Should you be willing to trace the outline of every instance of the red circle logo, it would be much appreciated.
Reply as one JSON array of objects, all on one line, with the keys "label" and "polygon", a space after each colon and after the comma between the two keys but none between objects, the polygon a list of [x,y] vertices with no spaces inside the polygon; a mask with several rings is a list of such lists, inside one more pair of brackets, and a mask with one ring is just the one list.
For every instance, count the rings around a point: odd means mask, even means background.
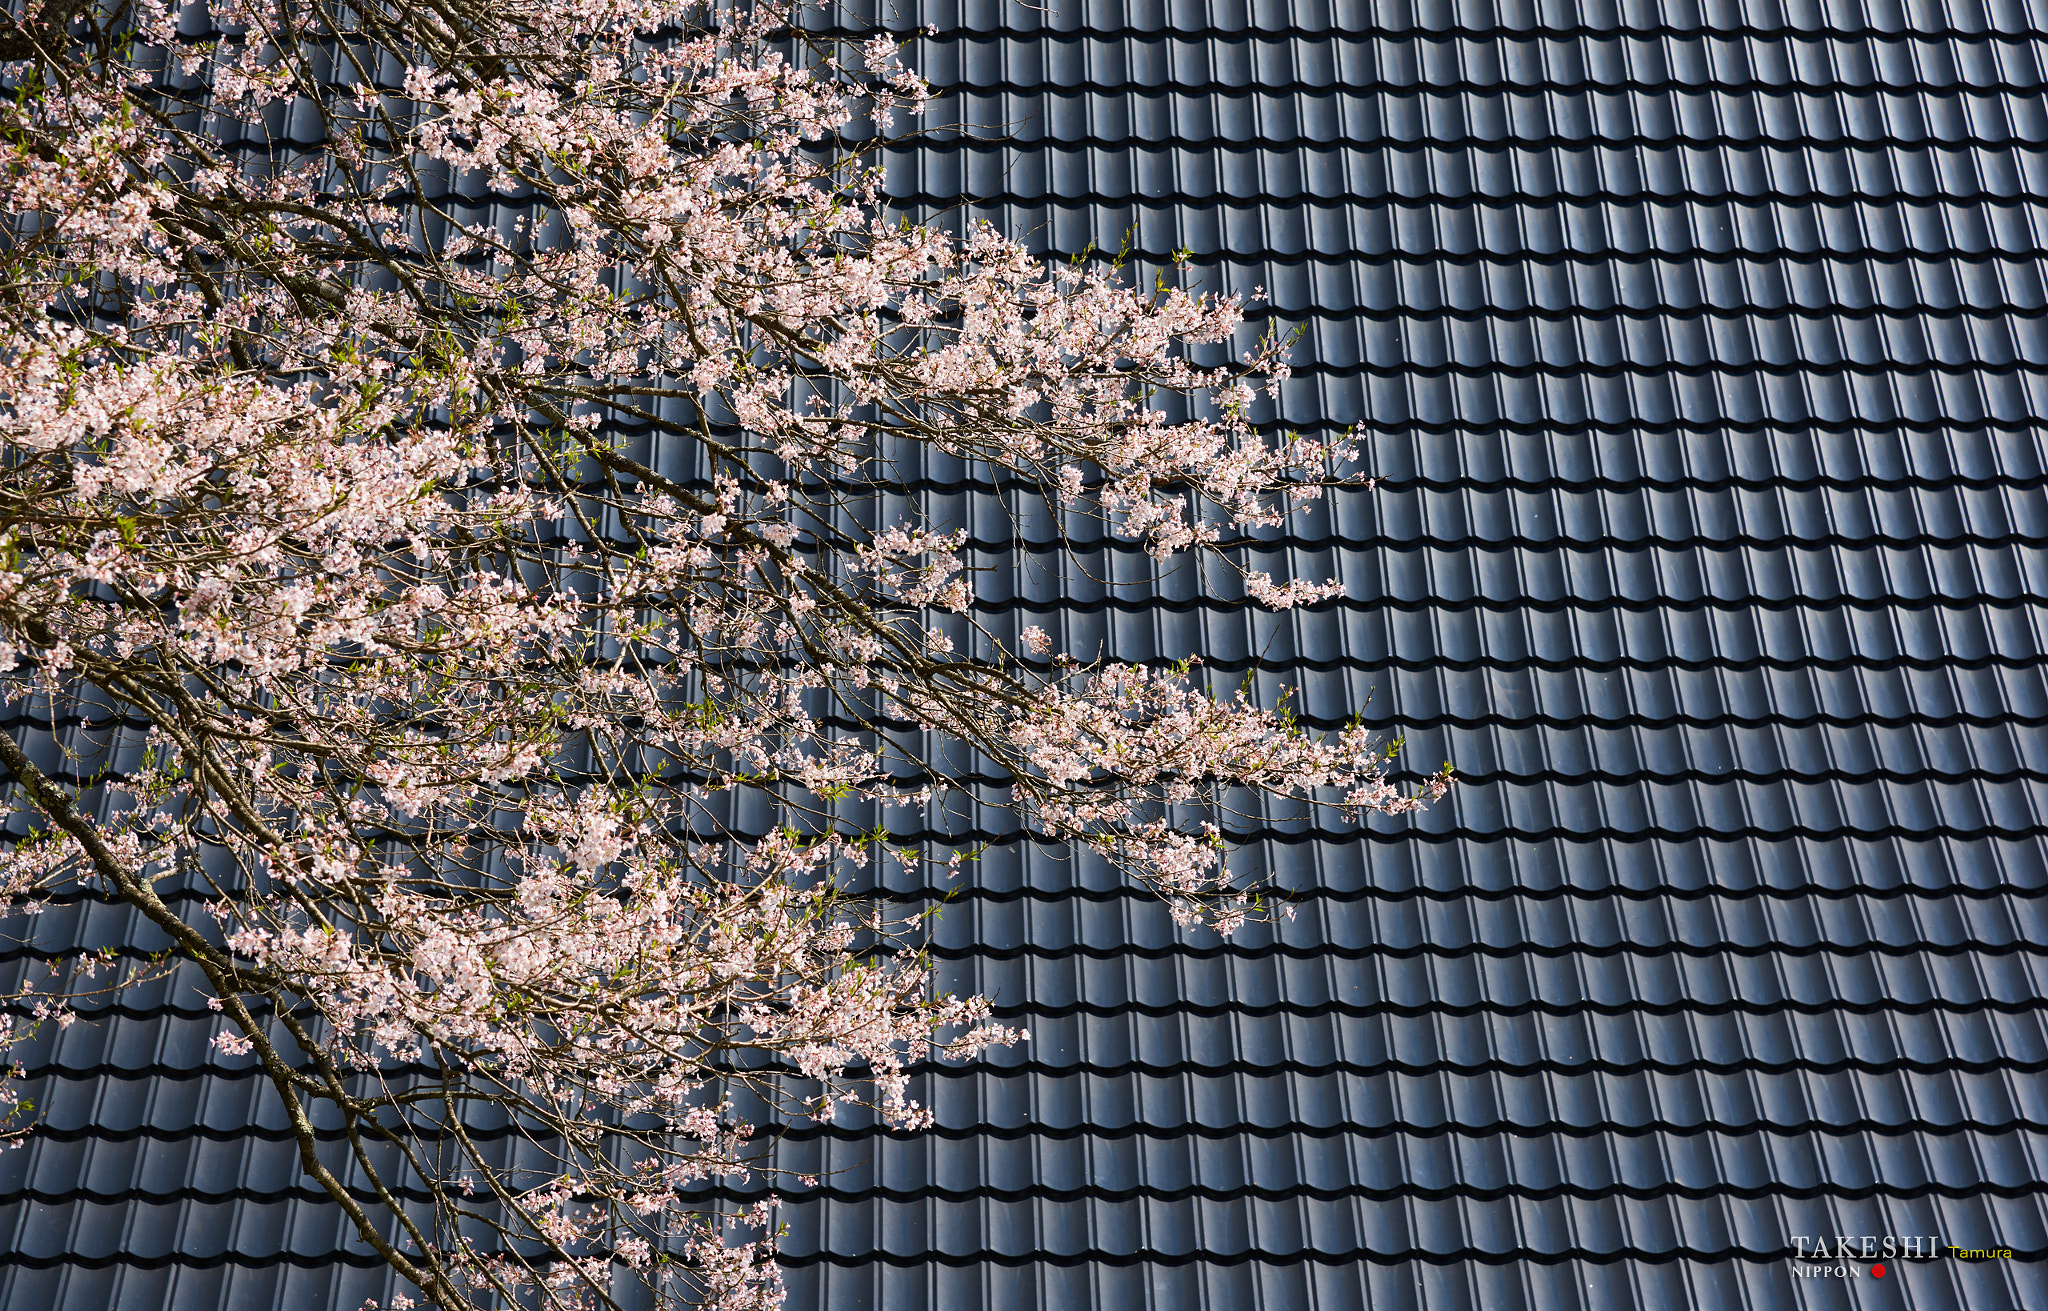
[{"label": "red circle logo", "polygon": [[1881,1278],[1885,1276],[1886,1272],[1886,1268],[1882,1263],[1872,1266],[1872,1275],[1877,1278]]}]

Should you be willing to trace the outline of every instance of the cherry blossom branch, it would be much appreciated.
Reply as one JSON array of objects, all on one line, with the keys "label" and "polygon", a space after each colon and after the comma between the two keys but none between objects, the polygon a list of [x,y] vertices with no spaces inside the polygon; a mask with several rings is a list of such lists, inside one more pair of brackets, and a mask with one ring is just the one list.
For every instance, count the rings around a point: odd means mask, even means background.
[{"label": "cherry blossom branch", "polygon": [[[0,751],[43,834],[0,853],[0,889],[27,911],[94,886],[174,922],[227,1019],[217,1045],[263,1061],[315,1171],[308,1104],[332,1102],[368,1191],[341,1201],[359,1227],[381,1206],[416,1250],[386,1259],[438,1307],[522,1299],[564,1307],[631,1273],[662,1301],[752,1311],[777,1297],[768,1211],[721,1217],[692,1199],[700,1181],[749,1171],[748,1133],[718,1091],[743,1086],[783,1112],[829,1117],[852,1096],[903,1128],[928,1123],[910,1082],[927,1061],[1022,1039],[977,998],[934,997],[915,929],[843,894],[877,853],[843,805],[924,807],[985,778],[1006,778],[1030,834],[1098,851],[1170,899],[1183,922],[1229,931],[1260,908],[1219,845],[1235,790],[1358,814],[1405,814],[1449,783],[1395,788],[1387,748],[1361,729],[1319,736],[1278,708],[1208,694],[1196,666],[1084,665],[1035,625],[1017,635],[978,598],[964,531],[923,514],[899,469],[937,451],[1060,516],[1090,517],[1164,566],[1183,553],[1239,574],[1251,605],[1326,604],[1336,585],[1249,569],[1239,547],[1345,480],[1353,445],[1263,433],[1249,415],[1286,377],[1285,344],[1270,333],[1225,366],[1243,302],[1125,285],[1119,265],[1048,268],[986,226],[955,235],[888,216],[857,120],[882,127],[929,98],[892,39],[825,40],[774,3],[720,13],[688,4],[217,0],[214,34],[184,37],[166,0],[126,0],[0,69],[20,97],[0,103],[0,265],[11,314],[0,321],[0,695],[47,697],[91,696],[147,730],[114,729],[113,768],[70,799]],[[510,1114],[546,1171],[494,1167],[466,1118],[487,1105]],[[523,199],[498,227],[465,219],[463,176]],[[431,1201],[417,1222],[368,1145],[395,1147]],[[160,869],[194,881],[208,920],[180,920],[152,890]],[[286,1062],[252,1008],[268,1005],[302,1059]],[[269,136],[276,115],[314,126],[311,149]],[[769,826],[741,827],[731,793],[753,793]],[[401,1080],[373,1097],[350,1091],[356,1077]],[[462,1173],[419,1144],[453,1139]]]}]

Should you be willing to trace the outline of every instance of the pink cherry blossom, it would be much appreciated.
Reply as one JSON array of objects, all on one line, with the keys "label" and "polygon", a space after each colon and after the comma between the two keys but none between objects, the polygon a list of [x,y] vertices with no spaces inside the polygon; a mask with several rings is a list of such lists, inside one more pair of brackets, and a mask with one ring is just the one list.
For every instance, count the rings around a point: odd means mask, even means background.
[{"label": "pink cherry blossom", "polygon": [[[861,118],[886,129],[930,99],[894,38],[789,40],[798,11],[620,0],[510,1],[449,11],[215,0],[215,36],[178,36],[179,5],[130,0],[98,35],[27,27],[0,110],[0,255],[12,301],[0,324],[0,692],[132,722],[85,793],[38,770],[23,740],[0,739],[31,836],[0,852],[0,896],[26,914],[89,885],[125,900],[170,938],[173,955],[140,971],[89,960],[16,1004],[0,1037],[71,1019],[73,1002],[182,969],[220,1016],[214,1060],[258,1062],[314,1161],[309,1102],[337,1106],[374,1192],[396,1158],[427,1212],[370,1202],[318,1165],[310,1175],[427,1306],[605,1304],[615,1278],[639,1278],[661,1304],[765,1309],[779,1300],[772,1204],[721,1214],[688,1190],[755,1170],[745,1104],[831,1119],[852,1098],[907,1130],[932,1122],[913,1092],[920,1066],[1028,1039],[981,998],[935,995],[914,922],[848,892],[878,858],[952,877],[962,852],[889,843],[843,822],[842,801],[915,811],[948,794],[948,736],[1007,773],[1032,834],[1096,849],[1164,896],[1181,922],[1229,933],[1266,906],[1228,867],[1227,793],[1398,815],[1441,795],[1449,776],[1398,789],[1385,746],[1360,729],[1318,736],[1277,708],[1210,693],[1198,666],[1086,665],[1030,625],[1021,663],[985,622],[980,551],[961,524],[934,521],[899,471],[934,450],[1064,516],[1092,516],[1160,561],[1189,551],[1241,576],[1249,603],[1278,608],[1335,600],[1337,584],[1249,570],[1240,547],[1344,479],[1356,446],[1257,431],[1251,401],[1287,378],[1281,343],[1268,336],[1231,368],[1196,368],[1189,350],[1236,339],[1240,300],[1131,287],[1112,266],[1048,266],[985,224],[956,237],[885,214],[871,159],[823,148]],[[516,1171],[465,1134],[479,1106],[516,1116],[536,1157]],[[262,167],[228,140],[287,119],[321,145]],[[521,196],[517,215],[488,222],[447,199],[458,182]],[[206,871],[204,913],[156,891]]]}]

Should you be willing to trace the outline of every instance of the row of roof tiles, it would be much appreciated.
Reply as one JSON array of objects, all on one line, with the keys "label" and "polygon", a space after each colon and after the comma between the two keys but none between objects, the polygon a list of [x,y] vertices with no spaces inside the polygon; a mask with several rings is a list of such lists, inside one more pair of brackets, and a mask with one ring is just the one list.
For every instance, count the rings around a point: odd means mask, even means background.
[{"label": "row of roof tiles", "polygon": [[[1003,168],[980,180],[987,186],[963,193],[962,166],[998,157],[978,149],[939,152],[927,166],[905,155],[897,167],[897,209],[945,227],[983,221],[1036,247],[1070,252],[1114,246],[1129,232],[1143,255],[1162,261],[1183,249],[1197,259],[1271,257],[1276,266],[1313,254],[1335,261],[1400,261],[1447,269],[1471,263],[1614,262],[1623,273],[1653,260],[1693,259],[1715,264],[1870,259],[1892,262],[1945,258],[1976,262],[2032,260],[2048,235],[2048,209],[2029,195],[1967,199],[1947,192],[1876,200],[1862,194],[1606,196],[1593,193],[1449,197],[1432,178],[1409,171],[1402,190],[1355,204],[1342,185],[1330,196],[1300,190],[1251,205],[1239,190],[1207,191],[1195,205],[1120,183],[1108,194],[1091,191],[1092,174],[1062,178],[1076,189],[1048,189],[1042,165],[1021,176]],[[491,195],[466,174],[448,195],[435,197],[463,222],[506,228],[527,211],[524,202]],[[1128,180],[1131,151],[1104,154],[1099,167]],[[1228,154],[1236,170],[1260,168],[1258,151]],[[1298,175],[1302,151],[1271,156]],[[1201,151],[1202,174],[1213,177],[1218,151]],[[1243,294],[1275,279],[1260,273],[1252,284],[1222,288]],[[1574,164],[1598,164],[1596,151],[1569,155]]]},{"label": "row of roof tiles", "polygon": [[[1219,41],[1215,30],[1082,31],[1031,35],[948,27],[918,36],[908,52],[913,65],[937,85],[973,89],[1056,90],[1061,96],[1151,90],[1286,94],[1334,89],[1405,92],[1440,97],[1499,90],[1654,93],[1700,91],[1782,105],[1835,91],[1921,94],[1925,102],[1900,103],[1907,129],[1953,112],[1958,99],[2038,86],[2045,78],[2040,53],[2031,42],[1916,31],[1720,32],[1705,30],[1454,30],[1438,33],[1356,27],[1333,32],[1289,22]],[[942,102],[935,116],[944,122],[956,101]]]},{"label": "row of roof tiles", "polygon": [[[2038,545],[2048,537],[2033,530],[2048,514],[2048,477],[2012,478],[1988,485],[1958,478],[1891,482],[1874,478],[1774,483],[1607,480],[1589,485],[1550,479],[1522,464],[1534,477],[1500,481],[1422,482],[1411,466],[1367,495],[1340,491],[1296,512],[1283,535],[1262,533],[1252,541],[1266,549],[1377,548],[1492,551],[1539,557],[1554,550],[1626,552],[1648,546],[1662,551],[1914,549]],[[1115,585],[1175,571],[1146,554],[1140,544],[1108,533],[1092,515],[1059,516],[995,487],[979,487],[964,479],[904,494],[882,492],[834,517],[848,533],[919,513],[945,531],[966,530],[968,548],[978,553],[1016,552],[1021,574],[1060,570]],[[1401,454],[1368,447],[1365,467],[1398,467]]]},{"label": "row of roof tiles", "polygon": [[[2010,1192],[2048,1170],[2048,1128],[1950,1129],[1914,1135],[1718,1129],[1600,1135],[1541,1131],[1464,1133],[1335,1130],[1297,1136],[1090,1132],[1054,1137],[784,1135],[763,1162],[793,1194],[845,1202],[870,1191],[892,1200],[1015,1200],[1035,1192],[1058,1203],[1095,1195],[1105,1201],[1258,1198],[1326,1201],[1352,1191],[1378,1201],[1466,1192],[1478,1200],[1539,1200],[1618,1193],[1627,1198],[1754,1195],[1758,1177],[1779,1179],[1788,1195],[1883,1193],[1953,1196],[1974,1188]],[[138,1196],[166,1200],[240,1193],[267,1201],[320,1198],[287,1144],[267,1136],[150,1136],[121,1138],[47,1138],[0,1159],[0,1191],[48,1200]],[[543,1146],[510,1134],[476,1142],[485,1157],[517,1179],[550,1177],[560,1166]],[[362,1148],[392,1192],[419,1201],[424,1187],[394,1148],[372,1142]],[[352,1189],[374,1190],[346,1140],[328,1136],[315,1147],[320,1160]],[[765,1190],[759,1178],[730,1196]]]},{"label": "row of roof tiles", "polygon": [[[791,1303],[846,1311],[939,1311],[968,1304],[997,1311],[1037,1311],[1045,1307],[1154,1306],[1182,1311],[1234,1311],[1263,1306],[1339,1311],[1440,1308],[1450,1311],[1549,1311],[1553,1308],[1795,1306],[1847,1308],[1862,1290],[1793,1277],[1790,1262],[1673,1258],[1647,1262],[1591,1257],[1571,1260],[1386,1260],[1194,1262],[1136,1261],[1099,1265],[1058,1263],[894,1264],[882,1259],[859,1262],[809,1262],[791,1273]],[[1959,1311],[2036,1305],[2048,1291],[2033,1269],[2010,1262],[1939,1262],[1894,1269],[1859,1305],[1886,1310]]]},{"label": "row of roof tiles", "polygon": [[[1972,94],[1850,88],[1765,91],[1672,87],[1632,90],[1543,86],[1509,89],[1378,88],[1350,80],[1317,92],[1276,88],[1223,93],[1182,76],[1162,75],[1157,89],[1011,89],[994,75],[980,78],[925,113],[933,133],[914,155],[929,158],[932,144],[965,137],[990,143],[1084,143],[1108,152],[1132,142],[1195,147],[1210,143],[1255,144],[1273,153],[1292,145],[1337,144],[1430,148],[1439,160],[1458,148],[1514,147],[1521,160],[1550,145],[1633,148],[1647,176],[1654,176],[1654,152],[1679,150],[1672,158],[1695,172],[1715,152],[1753,147],[1880,150],[1896,161],[1924,149],[2040,147],[2048,138],[2048,106],[2033,98],[1990,92]],[[1640,182],[1611,186],[1615,194],[1667,188]]]},{"label": "row of roof tiles", "polygon": [[[1377,515],[1382,501],[1406,508],[1413,492],[1671,493],[1708,516],[1714,498],[1740,491],[1744,525],[1730,532],[1787,532],[1801,536],[1864,535],[1871,513],[1891,514],[1900,504],[1886,496],[1867,509],[1852,500],[1827,500],[1825,509],[1846,519],[1839,530],[1826,524],[1769,529],[1755,523],[1750,511],[1780,497],[1788,517],[1817,508],[1809,492],[1939,490],[1958,484],[1999,496],[2029,496],[2048,479],[2048,433],[2039,424],[1830,426],[1719,424],[1704,420],[1673,426],[1552,425],[1528,434],[1493,426],[1438,432],[1412,427],[1365,433],[1361,470],[1381,480],[1373,495],[1339,493],[1306,508],[1289,530],[1323,536],[1319,512]],[[970,519],[1000,491],[1026,540],[1044,539],[1050,514],[1013,474],[931,448],[889,447],[885,482],[878,487],[849,480],[830,489],[841,498],[871,497],[884,523],[921,505],[954,527],[971,527],[984,542],[1008,535]],[[680,481],[708,484],[710,472],[700,445],[673,435],[655,433],[627,446],[628,453]],[[1602,500],[1602,522],[1571,521],[1571,530],[1596,539],[1631,536],[1634,520],[1669,501]],[[1952,527],[1965,535],[1984,531],[1978,521],[1926,518],[1915,531]],[[686,405],[666,401],[659,411],[674,423],[694,426]],[[1901,523],[1886,517],[1875,530],[1890,533]],[[1547,540],[1556,529],[1520,524]],[[961,501],[937,502],[928,497],[963,493]],[[1931,515],[1943,503],[1916,499]]]},{"label": "row of roof tiles", "polygon": [[[1393,259],[1368,260],[1320,250],[1297,259],[1245,257],[1195,266],[1186,281],[1199,288],[1265,288],[1264,300],[1253,304],[1254,313],[1304,322],[1325,333],[1351,322],[1450,320],[1460,325],[1489,325],[1530,318],[1547,322],[1565,315],[1680,324],[1754,315],[1764,332],[1774,320],[1836,316],[1846,323],[1924,321],[2011,320],[2015,332],[2048,302],[2048,281],[2041,261],[2031,257],[1978,258],[1935,252],[1897,258],[1821,255],[1809,261],[1655,253],[1633,261],[1425,262]],[[1140,258],[1132,276],[1159,271]],[[1303,364],[1320,358],[1302,351]]]},{"label": "row of roof tiles", "polygon": [[[1547,901],[1336,901],[1311,895],[1290,901],[1300,913],[1277,948],[1157,950],[1157,931],[1121,901],[968,898],[946,906],[934,936],[934,958],[949,988],[985,993],[1004,1014],[1052,1019],[1093,1045],[1198,1045],[1197,1028],[1273,1021],[1292,1047],[1313,1047],[1383,1018],[1404,1034],[1432,1011],[1514,1031],[1553,1024],[1610,1026],[1629,1012],[1697,1020],[1699,1032],[1761,1028],[1840,1010],[1820,1026],[1883,1024],[1885,1014],[2011,1014],[2039,1010],[2048,979],[2048,953],[2012,945],[2037,936],[2048,906],[2038,888],[2030,893],[1757,899],[1551,899]],[[33,977],[68,953],[130,943],[141,935],[66,905],[46,913],[54,923],[0,964],[10,979]],[[117,1007],[98,999],[79,1006],[82,1019],[172,1015],[182,1022],[212,1022],[200,978],[187,972],[133,987]],[[1125,956],[1101,952],[1102,941],[1154,940]],[[1561,956],[1553,947],[1572,932],[1583,934],[1585,950]],[[988,947],[980,956],[960,950],[967,935]],[[1360,950],[1360,935],[1384,942],[1384,950]],[[114,1041],[102,1033],[67,1045]]]},{"label": "row of roof tiles", "polygon": [[[1408,904],[1580,901],[1620,907],[1643,902],[1856,901],[1981,899],[2048,892],[2048,843],[2039,835],[2003,840],[1935,830],[1900,836],[1846,832],[1811,839],[1788,833],[1753,837],[1708,831],[1667,839],[1476,837],[1468,843],[1388,842],[1378,832],[1353,830],[1304,840],[1268,834],[1239,847],[1234,859],[1249,876],[1268,881],[1302,909],[1317,902]],[[959,850],[974,853],[971,882],[948,877],[943,866],[875,862],[846,876],[849,889],[899,902],[1060,903],[1068,914],[1134,914],[1124,931],[1142,926],[1142,943],[1157,945],[1177,940],[1158,925],[1157,899],[1092,854],[1011,837],[958,839]],[[161,896],[178,905],[217,895],[194,874],[168,874],[156,884]],[[113,900],[80,895],[61,904],[92,903],[104,909],[63,911],[98,916]],[[1241,931],[1240,940],[1265,942],[1272,927],[1255,922]],[[214,860],[208,876],[225,884],[234,881],[224,861]],[[130,941],[125,928],[109,927],[109,941]],[[953,850],[940,837],[935,863]]]},{"label": "row of roof tiles", "polygon": [[[1902,1197],[1863,1190],[1863,1196],[1778,1197],[1688,1196],[1515,1198],[1484,1204],[1452,1197],[1161,1198],[1054,1200],[1047,1197],[837,1201],[826,1197],[796,1209],[782,1251],[797,1260],[873,1253],[904,1264],[938,1260],[1084,1260],[1101,1266],[1136,1260],[1238,1260],[1261,1257],[1327,1261],[1611,1260],[1633,1256],[1788,1259],[1791,1233],[1955,1235],[1958,1245],[1996,1244],[2032,1262],[2048,1254],[2048,1234],[2038,1198],[1986,1189],[1964,1198],[1921,1189]],[[124,1198],[105,1201],[0,1201],[0,1242],[21,1264],[124,1262],[135,1264],[215,1262],[256,1257],[300,1261],[371,1255],[343,1211],[325,1199],[229,1200]]]},{"label": "row of roof tiles", "polygon": [[[1132,144],[1116,149],[1054,144],[1023,154],[1000,143],[935,143],[916,152],[890,151],[885,158],[890,191],[903,200],[1086,197],[1104,202],[1175,198],[1196,203],[1262,195],[1279,204],[1300,200],[1393,203],[1446,215],[1514,206],[1524,227],[1536,229],[1524,244],[1544,250],[1543,224],[1552,211],[1609,212],[1620,236],[1609,245],[1629,250],[1629,212],[1682,203],[1707,211],[1735,202],[1822,206],[1875,219],[1909,211],[2027,210],[2048,188],[2048,146],[1784,144],[1711,139],[1692,145],[1673,137],[1444,143],[1342,140],[1277,146],[1184,143],[1145,137],[1135,124]],[[461,191],[476,195],[466,176]]]},{"label": "row of roof tiles", "polygon": [[[1511,144],[1526,154],[1551,145],[1634,147],[1646,153],[1680,146],[1694,167],[1714,150],[1752,146],[1879,149],[1898,159],[1926,149],[2038,147],[2048,140],[2048,107],[2013,91],[2044,80],[2037,66],[1996,58],[1992,84],[1957,89],[1826,82],[1787,86],[1739,79],[1734,86],[1667,81],[1609,86],[1573,78],[1479,85],[1464,79],[1422,85],[1326,66],[1316,85],[1196,64],[1246,54],[1246,47],[1187,43],[1099,43],[1099,59],[1114,50],[1126,73],[1076,84],[1046,75],[1044,43],[994,42],[962,49],[942,44],[933,53],[958,55],[970,79],[923,114],[927,122],[917,150],[897,146],[890,154],[907,159],[930,155],[934,144],[967,140],[990,144],[1082,143],[1111,150],[1133,141],[1199,146],[1205,143],[1256,143],[1273,152],[1297,143],[1430,147],[1439,153]],[[318,110],[303,102],[222,132],[225,144],[265,142],[311,148],[324,128]],[[1302,43],[1300,49],[1333,53],[1328,43]]]},{"label": "row of roof tiles", "polygon": [[[1479,1135],[1501,1132],[1628,1136],[1657,1131],[1701,1131],[1907,1135],[2048,1127],[2048,1094],[2041,1079],[1976,1068],[1770,1068],[1459,1070],[1249,1070],[1222,1069],[1009,1071],[970,1067],[913,1075],[909,1094],[934,1113],[939,1138],[1058,1140],[1084,1133],[1286,1137],[1336,1132]],[[143,1064],[124,1069],[41,1071],[23,1087],[46,1109],[50,1135],[64,1140],[248,1136],[284,1143],[292,1128],[260,1071]],[[742,1092],[734,1102],[792,1142],[825,1136],[871,1143],[879,1136],[871,1112],[848,1106],[833,1124],[794,1123]],[[474,1108],[466,1121],[480,1137],[502,1137],[513,1130],[488,1108]],[[322,1141],[341,1136],[340,1115],[322,1103],[307,1112]]]},{"label": "row of roof tiles", "polygon": [[[1228,686],[1246,685],[1262,704],[1287,698],[1304,725],[1332,729],[1357,719],[1373,729],[1446,732],[1449,743],[1509,762],[1508,773],[1526,772],[1538,762],[1565,781],[1591,773],[1683,773],[1677,758],[1697,759],[1700,774],[1766,775],[1787,767],[1842,776],[1952,771],[1981,756],[1988,773],[2038,772],[2043,766],[2033,733],[2048,717],[2048,687],[2039,668],[1986,665],[1925,672],[1896,667],[1851,665],[1834,670],[1756,665],[1707,677],[1668,664],[1607,669],[1525,667],[1433,670],[1357,665],[1285,670],[1257,664],[1219,670]],[[90,772],[111,758],[116,767],[132,766],[140,747],[137,725],[125,729],[64,730],[64,741],[79,757],[67,762],[54,747],[38,748],[59,776]],[[839,721],[822,705],[826,722]]]},{"label": "row of roof tiles", "polygon": [[[945,1073],[940,1080],[1092,1075],[1103,1078],[1190,1073],[1258,1078],[1434,1073],[1579,1074],[1911,1071],[1924,1074],[1960,1070],[2035,1078],[2048,1071],[2048,1014],[2036,1000],[2008,1006],[1938,1007],[1908,1004],[1748,1011],[1717,1008],[1715,1003],[1608,1013],[1587,1009],[1540,1011],[1446,1004],[1433,1013],[1399,1013],[1383,1005],[1369,1011],[1278,1011],[1255,1015],[1190,1007],[1178,1013],[1152,1014],[1126,1006],[1109,1014],[1037,1015],[1032,1040],[981,1056],[974,1068]],[[145,1015],[108,1014],[23,1044],[35,1064],[113,1073],[162,1068],[254,1070],[254,1058],[212,1057],[211,1041],[222,1025],[212,1014],[166,1011]],[[1029,984],[1029,974],[986,963],[980,969],[941,970],[948,983]],[[1968,944],[1951,950],[1992,956],[2022,949]],[[1011,1017],[1029,1021],[1038,1002],[1029,998]]]},{"label": "row of roof tiles", "polygon": [[[1517,1311],[1564,1306],[1848,1305],[1847,1294],[1794,1279],[1788,1263],[1688,1257],[1650,1261],[1603,1259],[1449,1263],[1405,1258],[1366,1262],[1132,1260],[1108,1264],[1009,1261],[969,1265],[941,1261],[803,1260],[790,1270],[791,1303],[853,1311],[940,1311],[961,1306],[1020,1311],[1051,1307],[1155,1305],[1185,1311],[1235,1311],[1262,1304],[1328,1311],[1437,1307],[1460,1311]],[[171,1311],[205,1311],[224,1306],[355,1307],[392,1293],[387,1277],[358,1259],[326,1263],[28,1266],[0,1274],[0,1301],[26,1306],[162,1306]],[[2008,1262],[1936,1262],[1901,1266],[1870,1305],[1940,1311],[2031,1305],[2046,1290],[2031,1268]],[[643,1304],[621,1288],[622,1307],[637,1311]]]},{"label": "row of roof tiles", "polygon": [[1024,0],[836,0],[822,9],[817,24],[864,29],[882,25],[906,33],[931,27],[1030,34],[1087,31],[1123,33],[1195,32],[1240,40],[1261,32],[1514,32],[1642,34],[1684,33],[1853,35],[1914,33],[1953,39],[2025,39],[2048,24],[2036,0],[1718,0],[1461,0],[1436,6],[1403,0],[1348,4],[1335,0],[1081,0],[1043,7]]},{"label": "row of roof tiles", "polygon": [[[1515,1311],[1562,1306],[1798,1305],[1847,1306],[1847,1294],[1794,1280],[1787,1263],[1689,1257],[1648,1262],[1611,1259],[1447,1263],[1403,1258],[1379,1262],[1133,1260],[1109,1264],[1010,1261],[968,1265],[941,1261],[803,1260],[790,1270],[791,1303],[845,1311],[939,1311],[969,1305],[999,1311],[1037,1311],[1045,1307],[1158,1305],[1184,1311],[1234,1311],[1264,1305],[1332,1311],[1427,1307],[1466,1311]],[[357,1259],[323,1264],[294,1263],[52,1267],[35,1265],[0,1274],[0,1301],[27,1306],[161,1306],[174,1311],[208,1311],[221,1306],[355,1307],[393,1292],[385,1276]],[[2008,1262],[1936,1263],[1903,1266],[1870,1304],[1930,1311],[1974,1311],[1982,1306],[2029,1306],[2045,1290],[2030,1269]],[[621,1305],[635,1311],[644,1304],[620,1288]]]}]

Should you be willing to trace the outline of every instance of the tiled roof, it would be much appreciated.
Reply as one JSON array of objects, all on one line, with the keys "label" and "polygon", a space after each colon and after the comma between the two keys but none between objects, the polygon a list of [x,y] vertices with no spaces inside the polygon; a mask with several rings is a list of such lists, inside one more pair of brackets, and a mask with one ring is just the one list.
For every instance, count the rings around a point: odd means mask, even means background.
[{"label": "tiled roof", "polygon": [[[2048,184],[2048,8],[2017,3],[1362,3],[1355,0],[904,0],[889,25],[936,28],[915,54],[975,133],[939,132],[888,157],[897,203],[987,219],[1061,255],[1130,235],[1136,277],[1186,248],[1206,286],[1270,292],[1272,313],[1305,333],[1276,417],[1305,430],[1362,424],[1378,489],[1343,496],[1261,550],[1285,568],[1343,577],[1350,598],[1306,613],[1258,614],[1192,571],[1145,585],[1142,555],[1091,539],[1064,565],[1048,523],[1010,524],[997,494],[937,460],[913,490],[973,534],[1001,624],[1054,623],[1072,650],[1206,661],[1334,725],[1362,705],[1419,770],[1452,760],[1461,784],[1421,819],[1325,828],[1281,817],[1242,830],[1244,863],[1292,892],[1298,917],[1230,940],[1174,932],[1162,907],[1095,867],[997,833],[935,931],[944,983],[992,994],[1032,1041],[919,1079],[939,1127],[914,1138],[846,1124],[789,1128],[774,1155],[825,1183],[788,1194],[791,1308],[1167,1311],[1841,1306],[1999,1311],[2048,1298]],[[0,1166],[0,1308],[353,1308],[386,1286],[368,1252],[300,1177],[277,1110],[246,1066],[207,1052],[205,1010],[172,985],[46,1041],[36,1087],[50,1127]],[[1791,1236],[1925,1235],[2013,1260],[1893,1262],[1886,1278],[1796,1278]],[[39,946],[145,940],[111,907],[77,908],[37,925]],[[944,893],[893,875],[909,902]]]}]

